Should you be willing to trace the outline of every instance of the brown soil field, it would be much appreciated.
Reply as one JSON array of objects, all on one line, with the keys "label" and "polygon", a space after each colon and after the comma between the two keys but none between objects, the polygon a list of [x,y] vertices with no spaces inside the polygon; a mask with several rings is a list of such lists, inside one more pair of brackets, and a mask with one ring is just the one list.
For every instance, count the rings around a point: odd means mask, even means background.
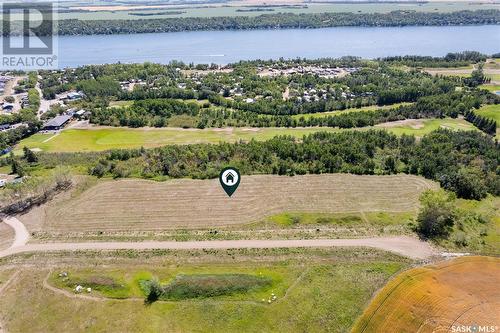
[{"label": "brown soil field", "polygon": [[[475,68],[429,68],[425,69],[426,72],[432,75],[470,75]],[[500,74],[500,70],[499,69],[491,68],[486,68],[484,69],[483,70],[484,74]],[[495,64],[489,64],[489,66],[495,66]]]},{"label": "brown soil field", "polygon": [[38,230],[63,232],[153,230],[176,228],[200,228],[250,223],[261,220],[269,215],[285,212],[337,213],[386,211],[391,212],[417,211],[419,194],[426,189],[438,187],[436,183],[414,176],[403,175],[389,176],[361,176],[345,174],[331,174],[329,175],[308,175],[291,177],[266,175],[244,176],[236,193],[230,199],[223,191],[217,179],[207,180],[191,180],[185,179],[157,182],[142,180],[134,180],[102,181],[82,192],[56,199],[46,205],[35,209],[19,218],[32,231]]},{"label": "brown soil field", "polygon": [[391,122],[382,123],[375,125],[376,127],[387,128],[397,127],[404,126],[408,126],[412,128],[413,129],[420,129],[424,128],[424,119],[404,119],[406,120],[389,121]]},{"label": "brown soil field", "polygon": [[376,296],[355,325],[352,332],[454,332],[466,332],[456,330],[463,328],[472,328],[472,332],[480,332],[480,327],[490,327],[490,332],[498,331],[500,322],[500,258],[488,257],[463,257],[453,260],[440,263],[436,265],[413,269],[399,275],[385,286]]}]

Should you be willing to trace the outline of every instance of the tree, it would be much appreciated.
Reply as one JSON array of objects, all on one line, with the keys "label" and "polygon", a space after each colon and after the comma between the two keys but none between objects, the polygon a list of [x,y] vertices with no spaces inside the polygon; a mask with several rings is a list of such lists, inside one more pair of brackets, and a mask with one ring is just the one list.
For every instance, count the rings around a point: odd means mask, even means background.
[{"label": "tree", "polygon": [[456,219],[456,212],[454,203],[455,199],[455,194],[441,190],[434,191],[428,190],[421,195],[420,200],[422,207],[417,218],[418,226],[418,230],[424,237],[433,238],[445,237],[449,234],[450,230],[453,226]]},{"label": "tree", "polygon": [[465,84],[471,87],[475,87],[485,82],[486,78],[483,73],[483,64],[480,64],[476,70],[472,71],[471,76],[470,78],[465,78],[464,81]]},{"label": "tree", "polygon": [[393,156],[389,156],[385,159],[384,164],[384,170],[390,174],[396,173],[397,169],[396,168],[396,162]]},{"label": "tree", "polygon": [[469,199],[480,200],[487,196],[487,186],[484,179],[484,176],[479,169],[471,167],[461,167],[458,171],[453,177],[453,181],[452,187],[454,191],[459,197]]},{"label": "tree", "polygon": [[25,146],[23,148],[24,156],[25,160],[29,163],[34,163],[38,162],[38,158],[36,154],[31,150]]},{"label": "tree", "polygon": [[16,174],[20,177],[23,177],[25,174],[24,168],[20,162],[17,159],[13,158],[11,160],[11,165],[12,173]]},{"label": "tree", "polygon": [[146,294],[145,304],[151,304],[158,300],[161,296],[163,293],[163,289],[158,279],[154,278],[155,279],[148,280],[144,282],[142,286]]}]

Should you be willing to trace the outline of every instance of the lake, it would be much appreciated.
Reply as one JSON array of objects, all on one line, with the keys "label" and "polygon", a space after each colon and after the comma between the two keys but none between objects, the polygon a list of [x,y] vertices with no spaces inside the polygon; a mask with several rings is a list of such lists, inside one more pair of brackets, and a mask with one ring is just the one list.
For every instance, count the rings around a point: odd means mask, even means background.
[{"label": "lake", "polygon": [[369,58],[397,55],[418,55],[443,56],[447,53],[468,50],[474,50],[489,54],[500,52],[500,26],[435,26],[427,27],[341,27],[318,29],[255,30],[225,31],[205,31],[149,34],[77,36],[59,36],[59,67],[74,67],[89,64],[96,64],[122,62],[130,63],[147,61],[161,63],[167,63],[173,60],[180,60],[184,62],[225,64],[242,60],[288,58],[303,57],[307,58],[336,57],[351,55]]}]

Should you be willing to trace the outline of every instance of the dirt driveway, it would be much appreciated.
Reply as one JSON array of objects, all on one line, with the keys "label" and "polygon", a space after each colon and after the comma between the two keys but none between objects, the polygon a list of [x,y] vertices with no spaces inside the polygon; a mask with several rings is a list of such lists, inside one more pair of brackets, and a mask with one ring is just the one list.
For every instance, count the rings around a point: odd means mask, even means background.
[{"label": "dirt driveway", "polygon": [[326,247],[369,247],[387,251],[415,259],[425,259],[439,254],[429,244],[415,238],[404,236],[349,239],[312,239],[290,240],[229,240],[207,241],[187,241],[183,242],[167,241],[121,242],[52,243],[36,244],[28,244],[29,234],[24,225],[14,217],[7,217],[2,220],[15,230],[15,239],[11,247],[0,252],[0,258],[15,254],[30,252],[40,252],[86,250],[143,250],[166,249],[182,250],[199,249],[220,249],[243,248],[303,248]]}]

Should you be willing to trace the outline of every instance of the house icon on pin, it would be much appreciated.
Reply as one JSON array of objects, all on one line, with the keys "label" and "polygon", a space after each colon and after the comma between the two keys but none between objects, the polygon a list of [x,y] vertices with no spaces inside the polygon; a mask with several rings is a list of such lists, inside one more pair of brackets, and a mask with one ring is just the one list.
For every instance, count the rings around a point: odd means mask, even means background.
[{"label": "house icon on pin", "polygon": [[230,171],[226,176],[226,184],[234,184],[234,176]]}]

